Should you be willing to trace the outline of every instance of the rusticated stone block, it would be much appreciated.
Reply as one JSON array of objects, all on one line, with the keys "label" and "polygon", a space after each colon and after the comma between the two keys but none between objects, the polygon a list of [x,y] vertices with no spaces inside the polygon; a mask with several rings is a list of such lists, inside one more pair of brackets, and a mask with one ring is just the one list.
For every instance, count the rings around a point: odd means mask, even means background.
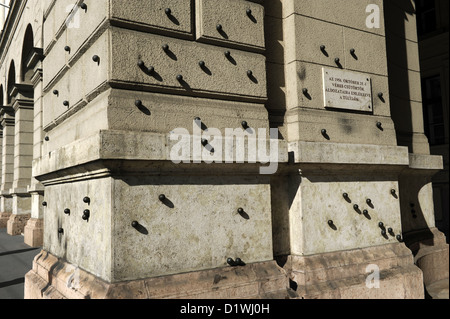
[{"label": "rusticated stone block", "polygon": [[12,214],[9,219],[7,223],[7,234],[14,236],[21,235],[24,231],[25,226],[27,222],[30,218],[32,214],[26,214],[20,215]]},{"label": "rusticated stone block", "polygon": [[4,213],[0,213],[0,228],[5,228],[7,227],[7,223],[11,215],[11,213],[2,212]]},{"label": "rusticated stone block", "polygon": [[180,299],[194,298],[209,299],[275,298],[284,299],[291,295],[296,295],[288,287],[288,279],[284,270],[273,261],[250,264],[243,266],[219,268],[145,279],[115,283],[108,283],[81,269],[58,258],[43,250],[40,254],[35,257],[32,270],[25,275],[25,299],[59,299],[63,298],[76,299]]},{"label": "rusticated stone block", "polygon": [[43,219],[40,219],[32,218],[30,219],[29,219],[24,229],[24,243],[32,247],[39,247],[43,245],[43,239],[44,223]]},{"label": "rusticated stone block", "polygon": [[[296,288],[297,295],[306,299],[393,299],[424,299],[423,275],[419,268],[414,265],[412,253],[402,243],[396,243],[342,252],[336,252],[306,256],[296,256],[292,255],[284,259],[284,267],[290,275],[291,287]],[[373,281],[371,275],[377,282]]]}]

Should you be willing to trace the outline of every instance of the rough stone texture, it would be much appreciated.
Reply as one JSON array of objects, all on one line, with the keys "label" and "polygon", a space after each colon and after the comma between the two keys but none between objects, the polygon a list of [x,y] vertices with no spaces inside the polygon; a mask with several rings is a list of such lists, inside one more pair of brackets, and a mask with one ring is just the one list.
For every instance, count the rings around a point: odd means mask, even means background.
[{"label": "rough stone texture", "polygon": [[43,243],[44,222],[43,219],[40,219],[30,218],[27,223],[24,229],[24,243],[31,247],[42,247]]},{"label": "rough stone texture", "polygon": [[[206,42],[241,47],[248,50],[264,51],[265,47],[264,24],[264,7],[257,4],[239,0],[232,0],[225,2],[218,0],[196,0],[196,14],[197,40]],[[219,23],[222,27],[220,32],[216,28]],[[247,14],[247,9],[251,9],[251,15]]]},{"label": "rough stone texture", "polygon": [[22,234],[27,223],[31,216],[31,214],[23,214],[19,215],[15,214],[11,214],[11,215],[7,223],[7,234],[14,236],[17,236]]},{"label": "rough stone texture", "polygon": [[427,286],[439,281],[449,278],[449,246],[446,242],[445,236],[436,228],[434,227],[429,229],[425,229],[409,232],[404,235],[406,245],[413,253],[415,262],[419,268],[423,271],[424,283]]},{"label": "rough stone texture", "polygon": [[[424,291],[422,277],[422,271],[412,264],[412,257],[411,253],[404,244],[395,243],[386,245],[376,246],[367,248],[307,256],[290,255],[286,257],[280,257],[279,261],[290,275],[291,287],[296,287],[296,292],[301,298],[310,299],[321,299],[325,298],[342,299],[424,299]],[[376,265],[380,271],[380,277],[379,288],[369,288],[366,284],[366,279],[373,270],[369,265]]]},{"label": "rough stone texture", "polygon": [[40,254],[35,257],[32,270],[26,274],[25,299],[60,299],[64,298],[77,299],[201,299],[234,299],[275,298],[284,299],[296,294],[289,289],[285,271],[276,265],[274,261],[269,262],[249,264],[245,266],[220,268],[161,277],[131,281],[114,284],[109,284],[93,276],[82,269],[63,261],[43,250]]},{"label": "rough stone texture", "polygon": [[[47,202],[44,238],[44,248],[56,256],[60,256],[107,281],[129,280],[225,266],[228,257],[238,257],[249,263],[272,260],[272,244],[270,236],[262,236],[259,234],[271,234],[271,226],[268,178],[245,177],[221,177],[221,185],[211,188],[216,177],[201,176],[203,183],[199,183],[199,176],[173,177],[140,176],[118,176],[47,186],[46,195]],[[81,219],[84,209],[91,210],[88,222]],[[86,195],[91,199],[89,206],[82,201]],[[161,202],[158,198],[160,194],[164,194],[168,200]],[[134,220],[140,223],[136,229],[130,225]],[[239,207],[245,208],[243,214],[237,212]],[[65,209],[70,209],[70,216],[64,213]],[[63,234],[58,233],[59,228],[65,229]],[[188,242],[195,243],[190,246],[184,246]],[[192,198],[192,193],[200,195]],[[97,251],[88,255],[87,251]],[[212,249],[211,241],[215,243]],[[138,198],[148,199],[143,201]]]},{"label": "rough stone texture", "polygon": [[0,228],[7,228],[7,223],[11,215],[11,213],[0,213]]}]

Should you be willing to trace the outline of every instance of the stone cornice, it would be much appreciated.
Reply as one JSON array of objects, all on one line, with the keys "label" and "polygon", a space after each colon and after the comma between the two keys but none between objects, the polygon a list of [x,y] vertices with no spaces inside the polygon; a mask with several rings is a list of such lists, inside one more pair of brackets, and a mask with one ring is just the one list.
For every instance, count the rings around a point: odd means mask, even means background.
[{"label": "stone cornice", "polygon": [[14,111],[13,107],[9,106],[0,106],[0,120],[2,119],[7,115],[14,117]]},{"label": "stone cornice", "polygon": [[33,109],[34,107],[34,101],[33,99],[25,98],[21,98],[19,99],[15,99],[13,103],[13,108],[15,113],[16,112],[20,109]]},{"label": "stone cornice", "polygon": [[36,68],[34,71],[34,73],[31,79],[30,79],[34,89],[36,87],[38,83],[42,82],[43,78],[43,72],[42,68]]},{"label": "stone cornice", "polygon": [[43,60],[44,55],[43,54],[43,49],[34,47],[33,48],[30,53],[26,59],[26,65],[27,69],[32,69],[36,66],[38,62]]},{"label": "stone cornice", "polygon": [[10,116],[6,116],[6,117],[2,115],[1,117],[0,115],[0,123],[3,128],[5,128],[7,126],[14,126],[15,124],[15,118]]},{"label": "stone cornice", "polygon": [[29,84],[21,84],[15,83],[8,93],[9,93],[11,97],[15,97],[18,95],[22,95],[26,96],[29,94],[34,92],[33,90],[33,86]]}]

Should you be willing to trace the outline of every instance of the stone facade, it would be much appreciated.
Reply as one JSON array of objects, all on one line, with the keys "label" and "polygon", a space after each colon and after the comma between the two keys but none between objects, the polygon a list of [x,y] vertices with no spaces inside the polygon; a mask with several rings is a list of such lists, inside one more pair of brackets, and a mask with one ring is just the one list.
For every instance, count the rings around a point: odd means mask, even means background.
[{"label": "stone facade", "polygon": [[[448,277],[448,248],[435,227],[431,177],[442,168],[442,158],[429,155],[428,141],[423,133],[419,71],[403,67],[404,59],[418,66],[414,16],[401,1],[349,1],[295,0],[163,0],[148,1],[86,0],[48,0],[37,2],[13,0],[0,43],[2,150],[1,216],[11,236],[23,233],[27,244],[42,248],[25,280],[25,298],[424,298],[424,285]],[[357,111],[333,107],[324,98],[324,79],[328,71],[349,79],[357,75],[366,79],[370,86],[370,104]],[[370,289],[367,278],[373,265],[378,276],[377,289]],[[418,219],[411,219],[411,202],[417,207]],[[374,27],[367,22],[368,14],[373,14]],[[235,135],[222,137],[229,128]],[[239,146],[238,135],[247,137]],[[174,154],[183,156],[174,162]]]}]

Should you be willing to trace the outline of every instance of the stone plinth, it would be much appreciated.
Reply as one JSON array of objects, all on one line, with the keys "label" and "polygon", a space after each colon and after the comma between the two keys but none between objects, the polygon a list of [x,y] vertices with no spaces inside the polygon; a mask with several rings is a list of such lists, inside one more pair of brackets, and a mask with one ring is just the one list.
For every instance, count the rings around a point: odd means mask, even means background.
[{"label": "stone plinth", "polygon": [[14,236],[21,235],[24,231],[25,226],[30,218],[32,214],[23,214],[19,215],[15,214],[11,214],[11,215],[7,223],[7,234]]},{"label": "stone plinth", "polygon": [[0,213],[0,228],[5,228],[7,227],[7,223],[11,215],[11,213],[2,212],[4,213]]},{"label": "stone plinth", "polygon": [[424,283],[427,286],[439,281],[449,278],[449,246],[446,242],[445,235],[436,228],[434,227],[430,229],[424,229],[411,232],[405,234],[405,242],[413,253],[416,265],[423,271]]},{"label": "stone plinth", "polygon": [[32,247],[41,247],[43,244],[43,239],[44,223],[43,219],[30,218],[27,223],[24,229],[24,243]]},{"label": "stone plinth", "polygon": [[[380,246],[308,256],[298,256],[292,255],[279,258],[279,262],[290,275],[291,285],[299,296],[306,299],[424,299],[424,292],[422,278],[422,272],[413,263],[413,256],[404,244],[396,243]],[[376,282],[376,273],[379,269],[379,287]]]},{"label": "stone plinth", "polygon": [[88,299],[221,299],[262,298],[277,298],[284,299],[296,294],[288,288],[288,281],[285,271],[273,261],[250,264],[244,266],[228,267],[172,275],[132,281],[121,282],[113,284],[105,282],[89,273],[66,262],[43,250],[40,254],[35,257],[32,270],[26,274],[25,289],[25,299],[32,299]]}]

